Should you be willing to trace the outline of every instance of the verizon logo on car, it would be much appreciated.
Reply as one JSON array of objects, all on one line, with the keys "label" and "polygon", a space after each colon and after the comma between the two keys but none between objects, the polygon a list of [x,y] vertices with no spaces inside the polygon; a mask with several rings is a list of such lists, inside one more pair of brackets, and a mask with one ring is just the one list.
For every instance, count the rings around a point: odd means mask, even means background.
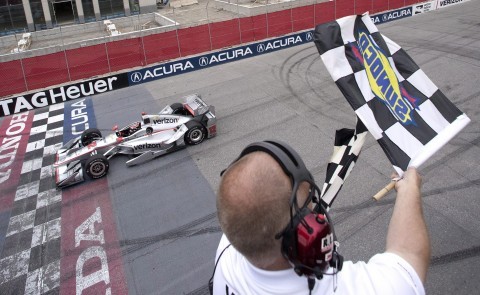
[{"label": "verizon logo on car", "polygon": [[159,143],[155,144],[145,143],[143,144],[137,145],[133,147],[135,151],[136,150],[151,149],[157,149],[161,148],[161,144]]},{"label": "verizon logo on car", "polygon": [[179,119],[177,118],[164,118],[160,119],[154,119],[152,120],[154,124],[163,124],[178,123]]}]

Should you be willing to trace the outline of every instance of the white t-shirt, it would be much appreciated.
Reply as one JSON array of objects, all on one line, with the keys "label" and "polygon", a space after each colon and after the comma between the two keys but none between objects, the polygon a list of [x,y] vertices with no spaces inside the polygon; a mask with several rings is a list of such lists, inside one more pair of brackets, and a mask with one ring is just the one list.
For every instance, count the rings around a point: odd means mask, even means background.
[{"label": "white t-shirt", "polygon": [[[342,271],[338,272],[336,280],[333,275],[324,275],[323,279],[316,281],[312,294],[387,294],[392,295],[397,294],[401,295],[410,294],[424,295],[425,291],[422,282],[410,264],[398,255],[391,253],[382,253],[372,257],[368,263],[362,262],[353,263],[349,261],[344,262]],[[228,247],[218,261],[219,254],[230,244],[227,238],[223,235],[218,248],[215,262],[219,261],[214,276],[214,294],[242,295],[255,294],[309,294],[307,278],[299,276],[291,269],[276,271],[267,271],[255,267],[232,246]]]}]

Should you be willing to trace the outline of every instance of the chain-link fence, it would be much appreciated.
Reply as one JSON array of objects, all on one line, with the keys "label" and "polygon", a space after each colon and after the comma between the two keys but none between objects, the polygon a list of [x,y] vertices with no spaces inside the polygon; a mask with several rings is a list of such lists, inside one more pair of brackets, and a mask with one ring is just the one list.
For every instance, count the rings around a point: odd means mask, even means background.
[{"label": "chain-link fence", "polygon": [[223,1],[201,0],[197,4],[182,6],[180,0],[172,0],[180,3],[159,9],[157,13],[138,15],[79,25],[62,26],[52,29],[0,37],[0,75],[3,82],[0,88],[0,97],[12,95],[47,87],[144,66],[218,49],[225,48],[314,28],[316,24],[327,22],[343,16],[368,12],[372,14],[413,4],[422,1],[418,0],[299,0],[293,1],[271,0],[227,0]]}]

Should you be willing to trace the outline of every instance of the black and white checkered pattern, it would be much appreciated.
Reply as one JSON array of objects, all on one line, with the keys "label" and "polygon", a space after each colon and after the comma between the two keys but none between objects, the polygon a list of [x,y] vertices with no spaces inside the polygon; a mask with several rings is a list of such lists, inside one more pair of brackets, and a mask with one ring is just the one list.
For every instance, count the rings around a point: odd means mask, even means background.
[{"label": "black and white checkered pattern", "polygon": [[34,114],[30,135],[25,154],[19,182],[15,197],[7,231],[3,250],[0,257],[0,294],[35,294],[58,293],[60,284],[60,248],[61,222],[61,191],[56,189],[52,168],[55,158],[55,151],[62,145],[63,135],[63,104],[58,104],[39,110]]},{"label": "black and white checkered pattern", "polygon": [[[400,46],[381,34],[371,20],[369,15],[349,16],[316,27],[314,37],[316,46],[327,69],[335,82],[360,119],[379,143],[396,170],[401,176],[408,166],[418,167],[437,151],[470,122],[469,118],[453,105]],[[387,100],[396,98],[394,107],[388,107]],[[380,73],[389,79],[378,79]]]},{"label": "black and white checkered pattern", "polygon": [[321,193],[321,199],[325,207],[329,209],[342,187],[353,168],[359,156],[367,134],[368,132],[363,124],[358,119],[356,129],[341,129],[336,131],[334,149],[332,156],[327,166],[326,178]]}]

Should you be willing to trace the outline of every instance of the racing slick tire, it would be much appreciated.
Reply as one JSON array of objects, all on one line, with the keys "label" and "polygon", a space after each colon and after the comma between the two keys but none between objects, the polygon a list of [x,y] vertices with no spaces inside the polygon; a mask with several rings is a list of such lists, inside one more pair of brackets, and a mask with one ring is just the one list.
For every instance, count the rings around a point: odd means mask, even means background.
[{"label": "racing slick tire", "polygon": [[84,170],[87,175],[92,179],[97,179],[105,176],[108,172],[109,168],[109,164],[108,160],[104,155],[100,154],[96,154],[87,159],[84,166]]},{"label": "racing slick tire", "polygon": [[196,121],[190,121],[185,124],[188,129],[184,136],[184,140],[186,144],[191,145],[196,145],[202,143],[205,138],[207,134],[205,129],[202,125],[202,124]]},{"label": "racing slick tire", "polygon": [[99,130],[95,128],[89,128],[82,133],[81,138],[81,142],[83,146],[87,146],[91,143],[97,138],[102,138],[102,134],[101,134],[100,130]]},{"label": "racing slick tire", "polygon": [[174,103],[169,106],[171,107],[173,111],[172,114],[188,116],[189,114],[187,110],[186,111],[182,103]]}]

